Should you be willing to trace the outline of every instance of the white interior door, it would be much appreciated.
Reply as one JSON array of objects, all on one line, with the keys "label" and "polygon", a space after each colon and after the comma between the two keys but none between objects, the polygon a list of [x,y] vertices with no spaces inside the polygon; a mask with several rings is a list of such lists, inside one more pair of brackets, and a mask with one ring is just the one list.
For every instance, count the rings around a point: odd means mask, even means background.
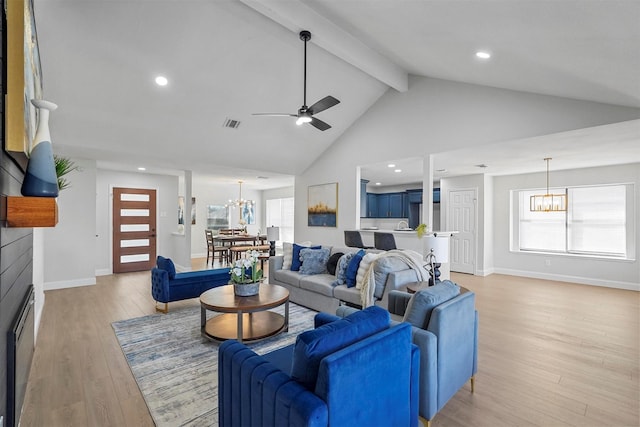
[{"label": "white interior door", "polygon": [[476,240],[476,218],[477,214],[476,193],[476,189],[470,190],[450,190],[448,200],[448,229],[459,232],[451,236],[451,261],[450,270],[463,273],[475,274]]}]

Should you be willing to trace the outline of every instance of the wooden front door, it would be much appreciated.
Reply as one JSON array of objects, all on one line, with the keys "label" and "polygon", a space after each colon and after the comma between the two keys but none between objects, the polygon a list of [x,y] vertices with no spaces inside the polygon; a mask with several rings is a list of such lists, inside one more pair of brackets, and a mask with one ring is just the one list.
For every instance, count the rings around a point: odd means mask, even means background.
[{"label": "wooden front door", "polygon": [[149,270],[155,265],[156,251],[156,191],[145,189],[121,188],[113,188],[113,272],[118,273]]}]

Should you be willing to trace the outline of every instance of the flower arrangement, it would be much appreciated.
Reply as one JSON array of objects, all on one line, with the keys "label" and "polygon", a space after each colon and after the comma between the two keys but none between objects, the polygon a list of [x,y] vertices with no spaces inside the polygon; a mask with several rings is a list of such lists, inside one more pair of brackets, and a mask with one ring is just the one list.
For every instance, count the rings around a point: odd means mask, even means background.
[{"label": "flower arrangement", "polygon": [[247,251],[247,256],[243,259],[236,261],[233,267],[230,271],[231,279],[231,283],[236,284],[246,284],[259,282],[262,278],[264,272],[258,268],[258,258],[260,254],[257,250]]}]

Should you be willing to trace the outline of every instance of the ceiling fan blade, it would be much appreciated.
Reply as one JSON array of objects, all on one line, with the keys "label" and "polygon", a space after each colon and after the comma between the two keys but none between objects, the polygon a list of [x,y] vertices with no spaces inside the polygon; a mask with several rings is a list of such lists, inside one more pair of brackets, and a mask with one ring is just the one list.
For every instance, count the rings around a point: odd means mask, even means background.
[{"label": "ceiling fan blade", "polygon": [[327,96],[320,100],[311,106],[306,110],[311,114],[316,114],[327,109],[332,107],[336,105],[341,102],[339,100],[331,96]]},{"label": "ceiling fan blade", "polygon": [[257,116],[279,116],[294,117],[298,117],[298,115],[297,114],[279,113],[252,113],[252,115]]},{"label": "ceiling fan blade", "polygon": [[312,117],[312,121],[308,123],[311,125],[322,131],[325,131],[331,128],[331,126],[325,122],[314,117]]}]

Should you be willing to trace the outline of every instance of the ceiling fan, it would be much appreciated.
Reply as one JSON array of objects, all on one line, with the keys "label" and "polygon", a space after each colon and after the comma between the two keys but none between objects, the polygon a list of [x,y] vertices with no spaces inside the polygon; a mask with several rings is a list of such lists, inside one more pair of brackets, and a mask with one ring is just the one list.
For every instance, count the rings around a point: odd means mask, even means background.
[{"label": "ceiling fan", "polygon": [[327,96],[317,102],[308,108],[306,102],[306,97],[307,52],[307,43],[311,38],[311,32],[304,30],[299,33],[300,39],[304,41],[304,93],[303,104],[300,108],[297,114],[277,113],[255,113],[252,115],[277,116],[297,117],[296,124],[300,125],[304,123],[308,123],[320,130],[325,131],[331,128],[331,126],[325,122],[314,117],[315,114],[337,105],[341,101],[331,96]]}]

